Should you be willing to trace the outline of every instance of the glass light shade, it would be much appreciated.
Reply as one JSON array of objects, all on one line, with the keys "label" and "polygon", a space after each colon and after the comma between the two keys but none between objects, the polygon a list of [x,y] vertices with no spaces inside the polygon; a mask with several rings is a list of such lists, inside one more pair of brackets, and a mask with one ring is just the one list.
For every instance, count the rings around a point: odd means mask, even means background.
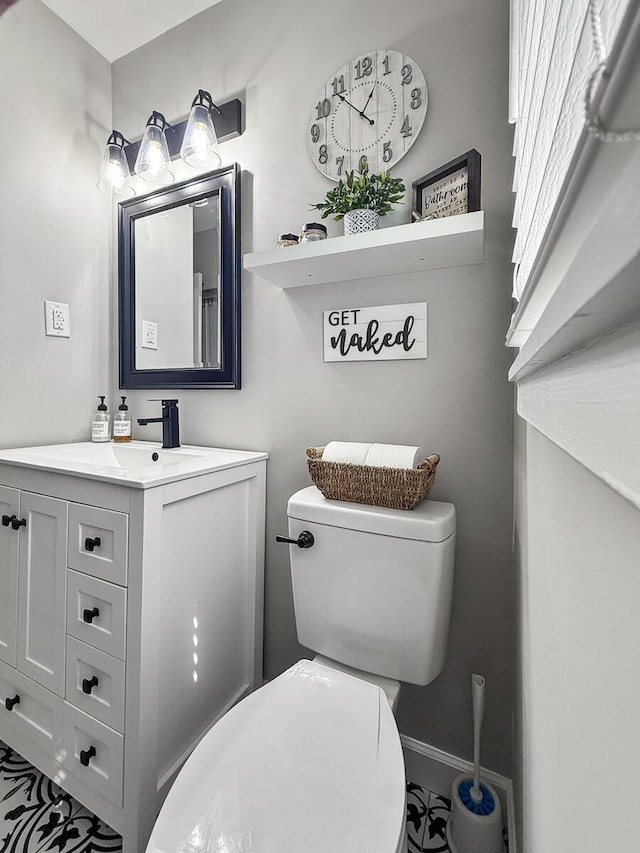
[{"label": "glass light shade", "polygon": [[206,106],[199,104],[194,104],[191,109],[180,152],[180,156],[187,164],[196,168],[208,167],[215,168],[221,164],[221,159],[218,153],[218,142],[210,112]]},{"label": "glass light shade", "polygon": [[118,144],[108,141],[101,165],[97,187],[106,195],[116,198],[126,198],[134,195],[134,191],[130,184],[130,171],[123,148]]},{"label": "glass light shade", "polygon": [[148,125],[145,129],[136,160],[135,171],[140,177],[149,182],[159,184],[173,183],[174,175],[169,167],[170,157],[164,130],[156,125]]}]

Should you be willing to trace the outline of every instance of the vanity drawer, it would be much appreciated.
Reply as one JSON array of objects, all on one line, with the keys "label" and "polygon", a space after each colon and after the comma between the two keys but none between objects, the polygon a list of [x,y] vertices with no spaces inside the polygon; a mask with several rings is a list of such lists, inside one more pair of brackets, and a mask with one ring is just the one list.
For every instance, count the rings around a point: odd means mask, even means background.
[{"label": "vanity drawer", "polygon": [[68,566],[103,580],[122,585],[127,584],[128,516],[119,512],[78,504],[70,503],[69,509]]},{"label": "vanity drawer", "polygon": [[11,726],[52,757],[56,758],[61,745],[60,736],[62,730],[63,700],[58,696],[21,673],[0,662],[0,726],[7,724]]},{"label": "vanity drawer", "polygon": [[119,732],[123,732],[124,722],[125,666],[124,662],[71,637],[67,637],[66,682],[66,701],[77,707]]},{"label": "vanity drawer", "polygon": [[66,771],[101,794],[120,808],[123,802],[123,736],[65,701],[64,714],[64,746],[65,752],[64,767]]},{"label": "vanity drawer", "polygon": [[125,655],[126,589],[68,569],[67,574],[67,634],[124,661]]}]

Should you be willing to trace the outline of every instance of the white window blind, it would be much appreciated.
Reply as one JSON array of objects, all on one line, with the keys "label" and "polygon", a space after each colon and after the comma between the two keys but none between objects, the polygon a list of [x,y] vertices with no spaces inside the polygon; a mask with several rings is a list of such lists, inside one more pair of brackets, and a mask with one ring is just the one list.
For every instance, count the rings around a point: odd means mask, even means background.
[{"label": "white window blind", "polygon": [[[516,194],[513,225],[517,230],[513,258],[515,264],[514,295],[519,300],[529,285],[534,267],[585,125],[584,99],[589,78],[597,63],[589,14],[589,0],[512,0],[510,119],[516,123],[514,189]],[[605,44],[608,50],[617,34],[625,11],[634,0],[597,0],[596,7],[601,18]]]}]

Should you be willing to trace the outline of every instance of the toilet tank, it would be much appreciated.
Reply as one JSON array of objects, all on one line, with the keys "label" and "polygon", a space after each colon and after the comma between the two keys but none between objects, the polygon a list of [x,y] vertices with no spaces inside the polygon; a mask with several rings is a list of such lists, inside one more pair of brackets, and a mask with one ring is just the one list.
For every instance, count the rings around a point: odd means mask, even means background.
[{"label": "toilet tank", "polygon": [[312,486],[295,493],[288,502],[289,536],[296,539],[304,529],[313,533],[314,543],[310,549],[289,545],[297,632],[300,644],[327,657],[364,671],[423,686],[433,680],[443,668],[448,638],[453,581],[456,517],[454,504],[426,500],[410,512],[326,499],[316,487]]}]

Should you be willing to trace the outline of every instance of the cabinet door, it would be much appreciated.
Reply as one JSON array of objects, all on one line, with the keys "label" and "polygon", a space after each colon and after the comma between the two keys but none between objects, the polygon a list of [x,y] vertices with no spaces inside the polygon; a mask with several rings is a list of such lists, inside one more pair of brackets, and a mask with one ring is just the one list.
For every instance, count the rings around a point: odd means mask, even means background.
[{"label": "cabinet door", "polygon": [[20,530],[18,599],[17,666],[22,672],[59,695],[64,697],[65,673],[66,592],[67,516],[68,507],[66,502],[53,498],[21,492],[20,515],[27,523]]},{"label": "cabinet door", "polygon": [[[3,523],[0,527],[0,660],[14,667],[16,663],[17,596],[18,570],[18,549],[19,535],[9,523],[6,527]],[[0,516],[6,516],[10,517],[19,515],[19,492],[14,489],[0,486]]]}]

